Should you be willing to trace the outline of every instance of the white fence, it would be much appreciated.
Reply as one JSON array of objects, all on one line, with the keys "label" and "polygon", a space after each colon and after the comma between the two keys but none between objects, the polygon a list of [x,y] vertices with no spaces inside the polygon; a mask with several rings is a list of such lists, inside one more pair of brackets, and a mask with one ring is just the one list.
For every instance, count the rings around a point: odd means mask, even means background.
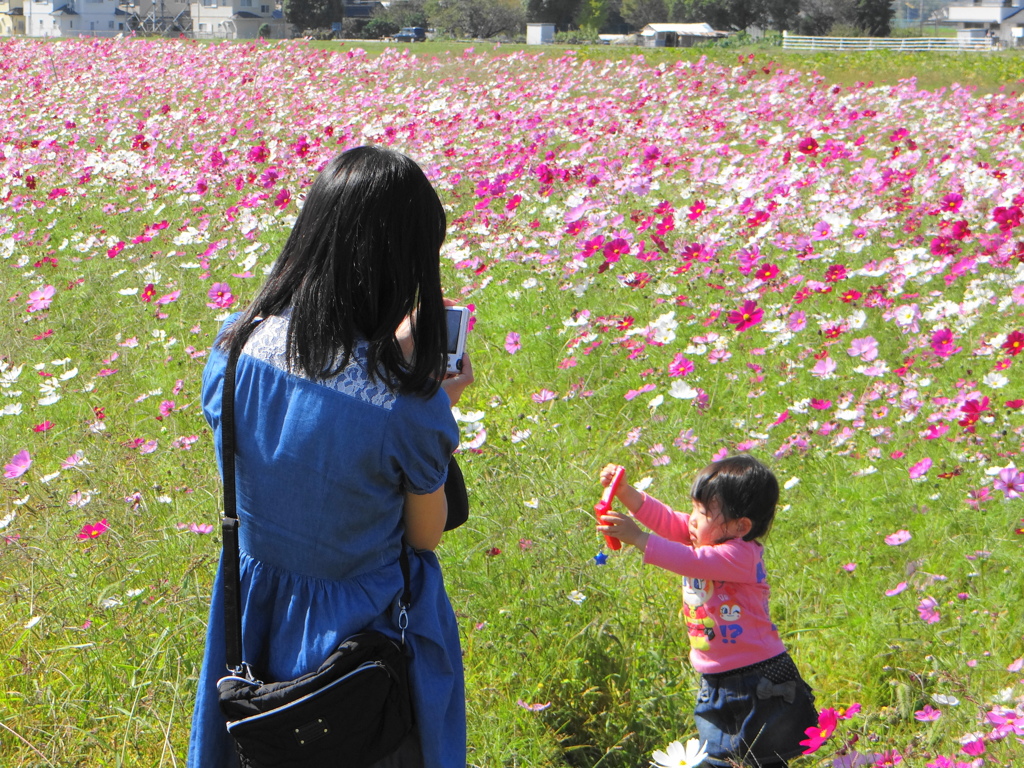
[{"label": "white fence", "polygon": [[840,37],[799,36],[783,32],[783,48],[794,50],[829,51],[851,51],[890,50],[902,52],[933,51],[937,50],[952,51],[994,51],[992,40],[982,38],[966,39],[962,38],[942,37],[891,38],[859,37],[844,38]]}]

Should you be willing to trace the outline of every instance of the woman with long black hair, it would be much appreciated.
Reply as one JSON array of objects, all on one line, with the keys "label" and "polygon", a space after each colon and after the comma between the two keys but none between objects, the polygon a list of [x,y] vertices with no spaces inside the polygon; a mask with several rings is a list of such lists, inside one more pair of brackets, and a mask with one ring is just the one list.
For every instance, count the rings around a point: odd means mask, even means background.
[{"label": "woman with long black hair", "polygon": [[[386,765],[466,768],[464,683],[457,625],[434,553],[449,514],[445,493],[449,461],[460,437],[450,409],[474,376],[467,356],[461,374],[445,378],[447,346],[439,251],[445,236],[446,218],[438,196],[419,167],[408,157],[386,149],[360,146],[333,158],[312,185],[298,219],[264,286],[245,312],[226,321],[203,374],[203,407],[221,460],[221,397],[228,352],[239,350],[235,393],[237,503],[240,526],[243,655],[269,680],[288,680],[316,669],[341,640],[368,627],[395,637],[397,602],[404,585],[398,557],[404,546],[410,557],[413,600],[406,634],[416,732]],[[188,768],[224,768],[238,765],[217,702],[216,681],[226,673],[221,569],[217,572],[188,756]]]}]

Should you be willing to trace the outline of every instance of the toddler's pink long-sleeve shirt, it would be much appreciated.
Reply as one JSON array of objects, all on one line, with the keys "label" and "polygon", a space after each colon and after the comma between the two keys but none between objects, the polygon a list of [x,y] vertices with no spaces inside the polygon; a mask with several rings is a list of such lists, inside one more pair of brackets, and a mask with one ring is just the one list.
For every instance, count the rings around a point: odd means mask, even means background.
[{"label": "toddler's pink long-sleeve shirt", "polygon": [[645,494],[643,503],[633,516],[652,531],[644,553],[644,563],[655,565],[683,576],[684,616],[691,646],[690,659],[697,672],[718,674],[766,660],[786,651],[768,610],[769,588],[763,561],[763,548],[759,543],[733,539],[718,545],[695,547],[691,545],[688,527],[689,515],[674,511],[655,498]]}]

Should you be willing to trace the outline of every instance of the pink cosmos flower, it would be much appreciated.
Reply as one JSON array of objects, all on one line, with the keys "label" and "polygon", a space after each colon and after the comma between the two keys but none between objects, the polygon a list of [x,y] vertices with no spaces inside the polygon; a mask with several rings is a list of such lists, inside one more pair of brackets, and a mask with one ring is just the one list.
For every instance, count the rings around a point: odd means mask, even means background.
[{"label": "pink cosmos flower", "polygon": [[230,287],[227,283],[219,282],[213,284],[209,290],[208,295],[210,300],[207,304],[208,307],[219,309],[225,309],[230,307],[236,300],[231,291]]},{"label": "pink cosmos flower", "polygon": [[806,137],[799,142],[798,149],[802,154],[811,155],[817,154],[819,147],[818,141],[811,137]]},{"label": "pink cosmos flower", "polygon": [[974,757],[978,757],[986,752],[986,747],[983,738],[978,738],[962,744],[961,749],[967,755]]},{"label": "pink cosmos flower", "polygon": [[926,457],[909,468],[908,472],[911,480],[916,480],[926,476],[933,464],[932,458]]},{"label": "pink cosmos flower", "polygon": [[892,546],[899,546],[911,540],[912,534],[906,530],[902,529],[886,536],[884,540],[887,545]]},{"label": "pink cosmos flower", "polygon": [[536,712],[545,710],[551,706],[551,702],[543,703],[527,703],[521,698],[517,700],[517,705],[529,711]]},{"label": "pink cosmos flower", "polygon": [[892,768],[901,763],[903,759],[901,754],[895,750],[885,750],[883,753],[877,756],[874,765],[875,768]]},{"label": "pink cosmos flower", "polygon": [[962,350],[962,347],[954,347],[954,334],[948,329],[939,329],[932,335],[930,343],[933,351],[937,356],[945,358],[950,356]]},{"label": "pink cosmos flower", "polygon": [[827,356],[826,357],[818,361],[812,369],[811,371],[812,375],[821,378],[827,378],[831,376],[836,369],[837,365],[831,357]]},{"label": "pink cosmos flower", "polygon": [[4,466],[4,477],[10,479],[18,478],[25,474],[32,464],[32,460],[30,454],[27,450],[21,450],[12,457],[11,461]]},{"label": "pink cosmos flower", "polygon": [[917,608],[920,618],[930,625],[937,622],[942,618],[937,609],[938,603],[934,598],[927,596],[922,599]]},{"label": "pink cosmos flower", "polygon": [[878,355],[878,343],[872,336],[852,340],[850,348],[846,352],[852,357],[858,357],[867,362],[875,360]]},{"label": "pink cosmos flower", "polygon": [[812,754],[827,742],[834,732],[838,724],[838,716],[835,709],[830,708],[820,711],[818,725],[806,729],[805,733],[808,738],[798,743],[806,748],[802,754]]},{"label": "pink cosmos flower", "polygon": [[695,365],[681,353],[677,353],[669,366],[668,372],[670,376],[677,377],[685,376],[694,371]]},{"label": "pink cosmos flower", "polygon": [[944,212],[954,213],[959,211],[963,202],[963,196],[957,193],[950,193],[945,195],[940,202],[940,209]]},{"label": "pink cosmos flower", "polygon": [[520,334],[513,331],[507,334],[504,345],[506,351],[510,354],[514,354],[521,349]]},{"label": "pink cosmos flower", "polygon": [[1008,335],[1006,340],[1000,347],[1006,350],[1011,356],[1015,356],[1024,351],[1024,333],[1020,330],[1015,330]]},{"label": "pink cosmos flower", "polygon": [[1012,467],[1008,467],[1001,470],[993,483],[993,489],[1002,491],[1006,500],[1018,498],[1024,494],[1024,471],[1019,471]]},{"label": "pink cosmos flower", "polygon": [[750,300],[746,300],[739,310],[735,310],[729,313],[727,317],[728,322],[736,325],[736,331],[741,332],[746,330],[761,322],[763,315],[763,310],[758,307],[756,301]]},{"label": "pink cosmos flower", "polygon": [[156,299],[155,304],[161,306],[175,302],[181,295],[181,290],[176,290],[172,292]]},{"label": "pink cosmos flower", "polygon": [[47,420],[39,424],[33,426],[33,431],[39,433],[46,432],[53,428],[54,426],[53,422]]},{"label": "pink cosmos flower", "polygon": [[539,392],[532,395],[532,400],[536,403],[540,404],[551,401],[557,397],[556,393],[545,388]]},{"label": "pink cosmos flower", "polygon": [[895,596],[901,593],[906,590],[908,586],[907,582],[901,582],[893,588],[885,591],[885,595],[889,597]]},{"label": "pink cosmos flower", "polygon": [[938,720],[942,715],[942,711],[932,708],[931,705],[926,704],[923,709],[915,712],[914,716],[916,720],[923,722],[928,722]]},{"label": "pink cosmos flower", "polygon": [[105,518],[94,524],[84,524],[77,536],[81,540],[86,540],[98,538],[108,529],[107,519]]},{"label": "pink cosmos flower", "polygon": [[27,304],[27,311],[31,313],[47,309],[50,305],[55,292],[54,286],[50,285],[46,285],[42,288],[31,292]]}]

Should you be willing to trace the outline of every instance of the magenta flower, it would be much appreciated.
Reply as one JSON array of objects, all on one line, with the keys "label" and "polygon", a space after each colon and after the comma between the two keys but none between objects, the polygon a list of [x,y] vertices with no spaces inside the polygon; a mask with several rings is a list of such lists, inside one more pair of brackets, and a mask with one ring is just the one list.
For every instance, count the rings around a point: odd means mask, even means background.
[{"label": "magenta flower", "polygon": [[915,712],[914,716],[916,720],[923,722],[928,722],[938,720],[942,715],[942,711],[932,708],[931,705],[926,704],[923,709]]},{"label": "magenta flower", "polygon": [[901,593],[906,590],[908,586],[907,582],[901,582],[893,588],[885,591],[885,595],[889,597],[895,596]]},{"label": "magenta flower", "polygon": [[942,618],[937,609],[938,604],[936,600],[929,595],[922,599],[917,608],[920,618],[930,625],[937,622]]},{"label": "magenta flower", "polygon": [[942,211],[952,213],[959,212],[963,202],[963,196],[957,193],[949,193],[943,197],[940,203],[940,208]]},{"label": "magenta flower", "polygon": [[219,282],[213,284],[209,290],[208,295],[210,302],[206,303],[208,307],[219,309],[224,309],[228,308],[235,302],[235,298],[231,292],[230,286],[227,283]]},{"label": "magenta flower", "polygon": [[551,702],[543,703],[527,703],[521,698],[517,700],[517,705],[529,711],[534,712],[543,711],[551,706]]},{"label": "magenta flower", "polygon": [[902,529],[886,536],[884,540],[887,545],[892,546],[899,546],[911,540],[912,536],[909,531]]},{"label": "magenta flower", "polygon": [[837,727],[839,718],[835,709],[829,708],[820,711],[818,725],[806,729],[805,733],[808,738],[798,743],[806,748],[802,754],[812,754],[828,741]]},{"label": "magenta flower", "polygon": [[1002,491],[1006,500],[1017,498],[1024,494],[1024,472],[1018,471],[1012,467],[1008,467],[1001,470],[993,484],[993,489]]},{"label": "magenta flower", "polygon": [[926,475],[932,466],[933,462],[931,458],[926,457],[909,468],[908,472],[911,480],[915,480],[920,479]]},{"label": "magenta flower", "polygon": [[669,366],[668,372],[670,376],[677,377],[685,376],[694,371],[695,365],[681,353],[677,353]]},{"label": "magenta flower", "polygon": [[1011,356],[1015,356],[1024,351],[1024,333],[1020,330],[1015,330],[1007,336],[1006,340],[1000,347],[1006,350]]},{"label": "magenta flower", "polygon": [[27,450],[21,450],[12,457],[11,461],[4,466],[4,477],[10,479],[17,478],[25,474],[32,464],[31,456]]},{"label": "magenta flower", "polygon": [[954,347],[955,340],[952,332],[948,329],[940,329],[932,335],[930,343],[933,351],[937,356],[945,358],[950,356],[962,350],[962,347]]},{"label": "magenta flower", "polygon": [[801,153],[809,155],[817,154],[819,147],[818,141],[811,137],[806,137],[799,142],[798,149]]},{"label": "magenta flower", "polygon": [[545,388],[539,392],[532,395],[532,400],[536,403],[540,404],[551,401],[557,397],[556,393]]},{"label": "magenta flower", "polygon": [[978,757],[986,752],[985,744],[983,739],[980,738],[968,741],[961,746],[961,750],[966,754],[973,757]]},{"label": "magenta flower", "polygon": [[107,520],[105,518],[94,524],[84,524],[77,536],[81,540],[95,539],[102,535],[108,528]]},{"label": "magenta flower", "polygon": [[507,334],[504,346],[506,351],[510,354],[514,354],[521,349],[520,334],[513,331]]},{"label": "magenta flower", "polygon": [[739,310],[735,310],[729,313],[727,317],[728,322],[736,325],[736,331],[741,332],[746,330],[761,322],[763,315],[763,310],[758,307],[756,301],[750,300],[746,300]]},{"label": "magenta flower", "polygon": [[837,366],[836,362],[831,357],[826,356],[815,364],[811,371],[812,375],[821,378],[827,378],[831,377]]},{"label": "magenta flower", "polygon": [[54,286],[50,285],[46,285],[42,288],[31,292],[27,303],[27,311],[31,313],[47,309],[50,305],[55,292]]},{"label": "magenta flower", "polygon": [[878,343],[872,336],[852,340],[850,348],[846,352],[852,357],[857,357],[867,362],[875,360],[878,355]]}]

